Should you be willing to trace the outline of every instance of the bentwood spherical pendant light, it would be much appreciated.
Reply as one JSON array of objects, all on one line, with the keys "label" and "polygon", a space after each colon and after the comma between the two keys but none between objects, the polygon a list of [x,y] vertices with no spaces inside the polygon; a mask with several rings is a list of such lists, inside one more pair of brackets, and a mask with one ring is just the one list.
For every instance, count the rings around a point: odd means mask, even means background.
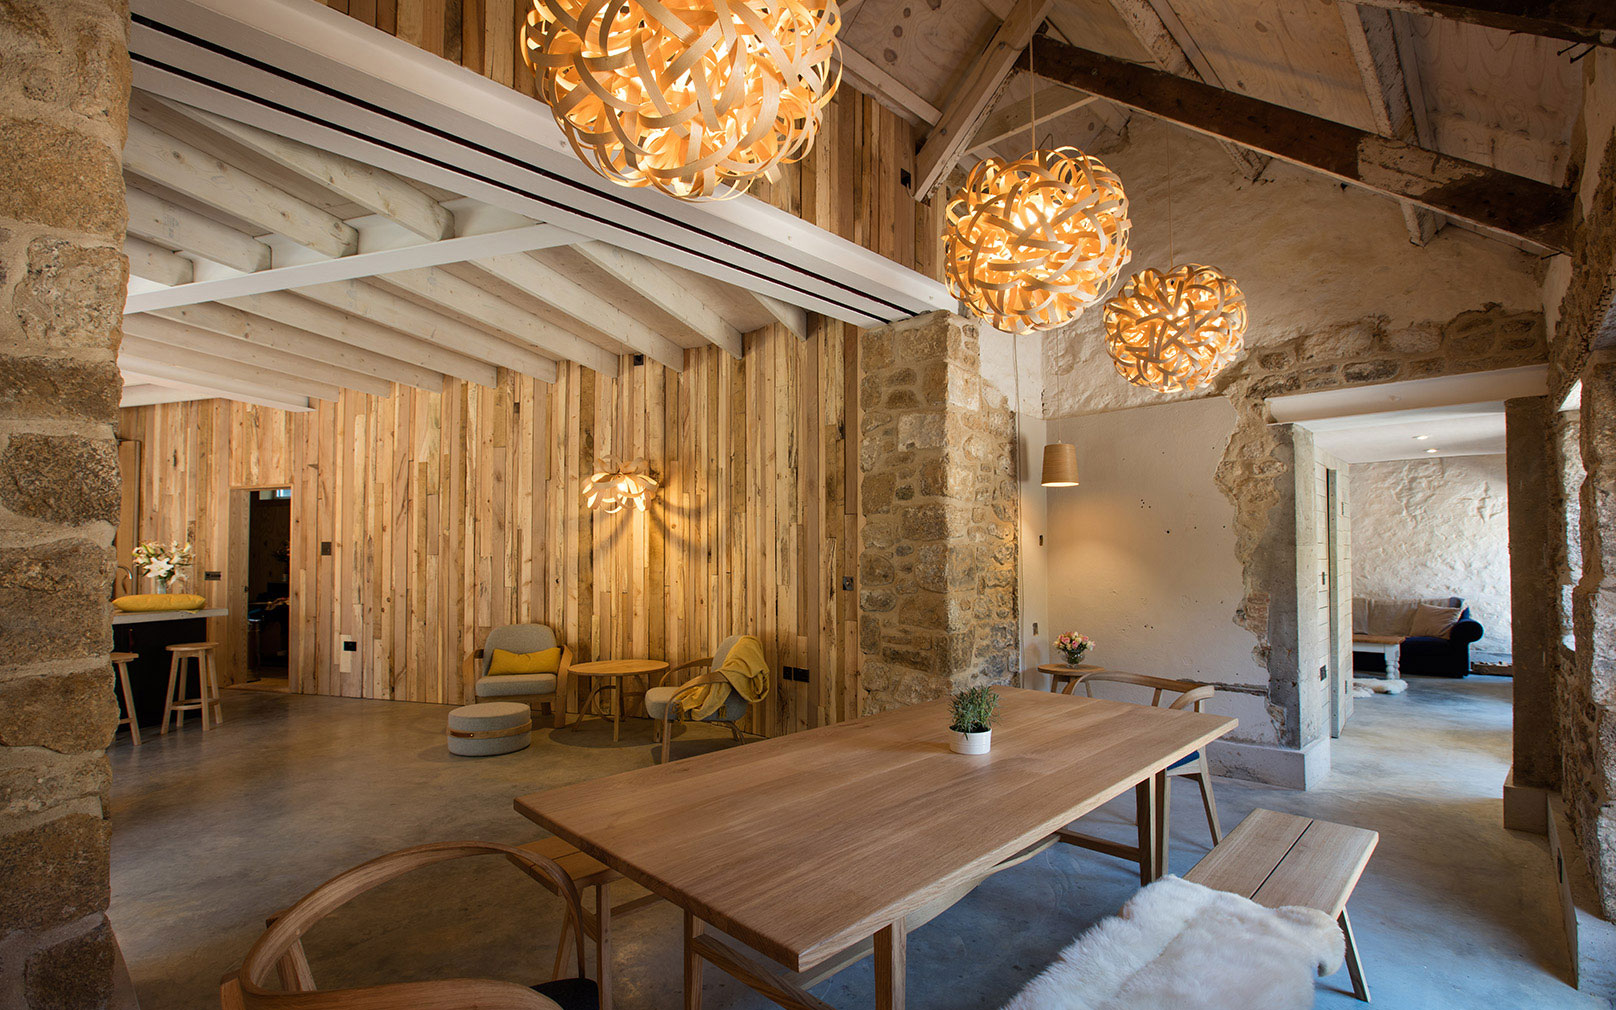
[{"label": "bentwood spherical pendant light", "polygon": [[651,186],[680,198],[731,197],[743,192],[759,175],[775,180],[779,165],[803,158],[812,144],[824,110],[838,86],[840,73],[832,64],[840,18],[836,0],[808,3],[798,0],[534,0],[520,38],[523,57],[538,76],[539,92],[580,158],[605,177],[628,187]]},{"label": "bentwood spherical pendant light", "polygon": [[1099,160],[1070,147],[1033,151],[1013,163],[994,156],[978,164],[946,208],[945,265],[948,287],[974,314],[1000,330],[1018,333],[1062,327],[1105,296],[1122,267],[1130,260],[1128,202],[1119,178]]},{"label": "bentwood spherical pendant light", "polygon": [[1148,268],[1134,275],[1104,307],[1105,342],[1118,372],[1131,383],[1162,392],[1193,390],[1206,384],[1239,354],[1248,322],[1245,297],[1233,279],[1214,267],[1185,263],[1163,272]]}]

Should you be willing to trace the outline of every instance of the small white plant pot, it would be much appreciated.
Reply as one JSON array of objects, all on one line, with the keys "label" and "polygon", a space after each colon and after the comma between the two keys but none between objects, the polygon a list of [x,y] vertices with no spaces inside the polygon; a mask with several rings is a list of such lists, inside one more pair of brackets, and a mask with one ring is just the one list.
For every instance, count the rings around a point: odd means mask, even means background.
[{"label": "small white plant pot", "polygon": [[950,747],[954,753],[965,755],[979,755],[988,753],[991,748],[992,729],[974,733],[960,732],[953,732]]}]

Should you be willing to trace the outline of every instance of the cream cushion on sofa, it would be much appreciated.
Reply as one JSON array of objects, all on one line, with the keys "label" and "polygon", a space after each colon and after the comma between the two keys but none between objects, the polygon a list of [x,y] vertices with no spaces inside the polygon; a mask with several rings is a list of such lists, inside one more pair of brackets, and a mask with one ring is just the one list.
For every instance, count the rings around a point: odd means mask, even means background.
[{"label": "cream cushion on sofa", "polygon": [[1462,607],[1433,606],[1421,603],[1416,609],[1409,633],[1410,637],[1431,637],[1447,639],[1451,637],[1452,630],[1459,620],[1463,611]]},{"label": "cream cushion on sofa", "polygon": [[[1389,599],[1353,598],[1353,633],[1384,636],[1410,636],[1417,633],[1413,631],[1415,615],[1420,605],[1447,608],[1451,606],[1452,597],[1421,599]],[[1463,603],[1460,599],[1459,608],[1462,613]]]}]

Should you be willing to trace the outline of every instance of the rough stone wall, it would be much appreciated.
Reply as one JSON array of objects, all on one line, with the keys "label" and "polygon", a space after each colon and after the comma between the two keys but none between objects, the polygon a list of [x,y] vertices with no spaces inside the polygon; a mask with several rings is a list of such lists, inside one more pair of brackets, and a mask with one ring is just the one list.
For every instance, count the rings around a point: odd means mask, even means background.
[{"label": "rough stone wall", "polygon": [[1353,532],[1358,548],[1353,574],[1357,597],[1403,599],[1451,595],[1464,597],[1473,617],[1483,625],[1484,635],[1471,649],[1506,654],[1511,651],[1511,602],[1508,511],[1510,501],[1504,454],[1360,463],[1351,467],[1354,497]]},{"label": "rough stone wall", "polygon": [[0,1006],[57,1010],[102,1007],[110,997],[115,947],[105,913],[109,896],[108,768],[104,753],[117,713],[109,667],[111,547],[120,494],[113,427],[122,383],[115,362],[127,274],[121,248],[126,216],[121,166],[128,98],[127,8],[121,0],[54,0],[0,5],[0,342]]},{"label": "rough stone wall", "polygon": [[1005,395],[983,381],[976,324],[941,312],[863,334],[861,348],[861,478],[860,633],[865,713],[930,700],[967,684],[1007,681],[1017,670],[1017,491],[1014,460],[1014,414]]}]

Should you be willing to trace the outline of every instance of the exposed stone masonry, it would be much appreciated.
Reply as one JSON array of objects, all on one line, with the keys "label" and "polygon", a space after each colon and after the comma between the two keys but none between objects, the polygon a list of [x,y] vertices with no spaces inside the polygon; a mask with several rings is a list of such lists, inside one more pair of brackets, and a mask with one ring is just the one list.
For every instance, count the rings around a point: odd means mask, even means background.
[{"label": "exposed stone masonry", "polygon": [[105,915],[109,894],[108,768],[104,753],[117,717],[110,671],[108,593],[119,491],[114,425],[121,382],[115,361],[127,273],[122,247],[125,210],[121,163],[130,79],[124,0],[53,0],[0,4],[0,255],[0,1007],[60,1010],[105,1007],[111,995],[115,945]]},{"label": "exposed stone masonry", "polygon": [[967,684],[1007,681],[1016,671],[1017,490],[1014,467],[1014,418],[1007,398],[982,382],[976,324],[942,312],[863,334],[861,349],[861,482],[860,629],[865,713],[930,700]]}]

